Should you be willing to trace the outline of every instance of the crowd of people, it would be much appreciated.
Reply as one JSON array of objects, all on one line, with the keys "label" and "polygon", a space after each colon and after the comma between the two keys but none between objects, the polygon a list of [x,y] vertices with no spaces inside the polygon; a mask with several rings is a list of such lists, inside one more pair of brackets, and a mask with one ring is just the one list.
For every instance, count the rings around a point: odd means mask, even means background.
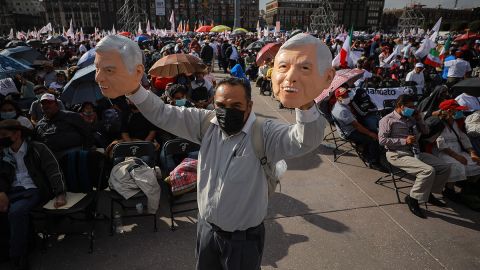
[{"label": "crowd of people", "polygon": [[[329,105],[323,112],[331,117],[342,137],[360,146],[363,157],[372,168],[384,171],[393,166],[401,169],[415,177],[415,183],[405,199],[412,213],[420,217],[427,217],[419,205],[426,202],[439,206],[446,205],[432,194],[443,193],[444,197],[456,202],[462,202],[476,210],[480,209],[480,105],[478,98],[464,93],[456,96],[450,88],[460,81],[471,76],[478,76],[480,67],[480,40],[470,40],[450,47],[442,67],[428,66],[414,54],[421,44],[416,37],[397,38],[377,35],[369,39],[360,38],[352,40],[351,51],[360,55],[354,66],[362,71],[362,77],[338,87],[328,98]],[[65,181],[57,161],[70,151],[81,149],[104,149],[108,157],[115,144],[137,140],[153,142],[159,152],[164,143],[176,136],[151,124],[132,102],[124,97],[109,99],[105,97],[77,104],[64,104],[60,98],[65,86],[81,68],[76,65],[81,56],[95,47],[99,40],[90,34],[84,41],[76,42],[72,39],[60,44],[44,44],[37,50],[49,61],[29,72],[13,74],[5,79],[14,82],[16,92],[0,96],[0,146],[3,150],[0,165],[0,212],[7,212],[10,226],[10,253],[0,255],[12,257],[19,269],[26,269],[24,260],[28,250],[28,212],[55,196],[57,206],[65,205]],[[143,50],[145,71],[163,57],[172,54],[190,54],[200,58],[207,68],[191,74],[179,74],[173,77],[158,77],[145,74],[142,79],[142,86],[161,98],[165,104],[181,107],[191,107],[213,110],[216,79],[212,72],[217,70],[248,82],[254,81],[262,94],[271,94],[272,57],[257,65],[256,58],[259,48],[248,46],[254,43],[285,42],[290,36],[256,38],[251,35],[216,35],[193,34],[180,37],[163,37],[153,36],[138,45]],[[393,87],[406,84],[416,90],[412,95],[400,95],[391,110],[378,110],[365,89],[371,87]],[[343,40],[328,35],[320,38],[329,46],[333,58],[341,52]],[[395,46],[402,42],[406,45],[404,51],[391,57]],[[30,187],[37,187],[33,193]]]}]

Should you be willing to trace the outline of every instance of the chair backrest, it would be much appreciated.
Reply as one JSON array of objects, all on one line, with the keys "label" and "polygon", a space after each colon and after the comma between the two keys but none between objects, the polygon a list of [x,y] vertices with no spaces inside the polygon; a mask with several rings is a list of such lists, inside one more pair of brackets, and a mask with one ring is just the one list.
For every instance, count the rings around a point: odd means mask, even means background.
[{"label": "chair backrest", "polygon": [[332,116],[332,120],[335,126],[337,131],[338,131],[342,138],[347,138],[347,136],[345,132],[341,127],[340,123],[333,117]]},{"label": "chair backrest", "polygon": [[112,155],[113,165],[115,165],[123,161],[128,157],[136,157],[142,159],[145,163],[151,167],[154,167],[156,162],[155,146],[152,142],[144,141],[136,141],[132,142],[123,142],[115,145],[112,151]]},{"label": "chair backrest", "polygon": [[162,172],[162,174],[167,175],[179,164],[187,157],[191,157],[192,158],[191,154],[199,151],[200,147],[199,145],[184,139],[180,138],[176,138],[168,141],[164,145],[160,157],[160,165]]},{"label": "chair backrest", "polygon": [[67,191],[77,193],[87,193],[94,190],[95,187],[97,191],[106,188],[107,184],[106,177],[104,169],[106,156],[96,151],[74,150],[66,153],[59,161],[66,183]]}]

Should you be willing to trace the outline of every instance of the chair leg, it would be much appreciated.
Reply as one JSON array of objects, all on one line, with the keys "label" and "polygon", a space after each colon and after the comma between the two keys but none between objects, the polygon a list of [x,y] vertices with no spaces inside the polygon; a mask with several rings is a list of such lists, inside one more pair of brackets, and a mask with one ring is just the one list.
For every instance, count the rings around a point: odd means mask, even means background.
[{"label": "chair leg", "polygon": [[113,214],[114,216],[113,209],[114,208],[113,205],[114,201],[112,198],[110,201],[111,206],[110,204],[110,236],[113,236]]},{"label": "chair leg", "polygon": [[401,201],[399,193],[399,188],[398,188],[395,176],[396,175],[392,172],[390,172],[390,174],[392,179],[393,185],[394,183],[394,188],[397,198],[398,203],[401,203]]},{"label": "chair leg", "polygon": [[171,231],[175,231],[175,227],[173,209],[173,200],[171,200],[170,203],[170,211],[171,227],[170,225]]},{"label": "chair leg", "polygon": [[90,254],[93,253],[93,249],[95,233],[96,217],[96,212],[94,212],[93,215],[93,219],[92,226],[89,233],[89,249],[88,253]]},{"label": "chair leg", "polygon": [[154,232],[157,232],[158,231],[157,226],[157,215],[155,214],[153,215],[154,223]]}]

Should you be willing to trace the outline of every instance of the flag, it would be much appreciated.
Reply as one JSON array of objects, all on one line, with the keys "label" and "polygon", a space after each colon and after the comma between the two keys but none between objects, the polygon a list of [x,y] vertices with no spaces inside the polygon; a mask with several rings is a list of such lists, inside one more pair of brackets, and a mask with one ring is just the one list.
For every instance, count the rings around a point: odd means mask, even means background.
[{"label": "flag", "polygon": [[446,54],[448,51],[451,45],[451,41],[452,41],[451,35],[449,35],[441,51],[439,56],[442,62],[444,62]]},{"label": "flag", "polygon": [[211,26],[214,27],[214,20],[212,18],[211,22]]},{"label": "flag", "polygon": [[440,67],[442,65],[442,61],[439,56],[439,52],[434,48],[432,48],[427,56],[427,57],[424,62],[427,65],[429,65],[436,68],[436,67]]},{"label": "flag", "polygon": [[417,58],[421,59],[428,55],[431,49],[435,47],[436,45],[434,41],[432,41],[428,36],[423,39],[422,43],[415,53],[414,53]]},{"label": "flag", "polygon": [[432,32],[433,32],[430,37],[431,40],[434,41],[435,41],[437,37],[440,30],[441,22],[442,22],[442,18],[441,16],[434,26],[431,31]]},{"label": "flag", "polygon": [[266,38],[267,36],[268,38],[269,32],[268,27],[266,27],[265,29],[264,27],[263,34]]},{"label": "flag", "polygon": [[401,45],[396,45],[393,51],[383,62],[388,64],[393,58],[394,57],[397,55],[399,55],[402,48],[401,49]]},{"label": "flag", "polygon": [[113,24],[111,32],[113,35],[116,35],[117,33]]},{"label": "flag", "polygon": [[183,22],[184,21],[180,21],[179,26],[178,24],[177,32],[181,33],[182,31],[183,33],[183,24],[182,26]]},{"label": "flag", "polygon": [[82,27],[80,29],[80,42],[83,42],[84,40],[84,35]]},{"label": "flag", "polygon": [[70,22],[69,28],[67,32],[66,31],[66,36],[71,38],[74,39],[75,37],[75,33],[73,27],[73,19],[71,19]]},{"label": "flag", "polygon": [[332,66],[334,66],[344,68],[348,68],[350,60],[349,58],[350,56],[350,51],[351,43],[353,32],[353,28],[351,28],[349,34],[346,38],[341,49],[339,54],[332,60]]},{"label": "flag", "polygon": [[260,25],[259,20],[257,20],[257,25],[256,29],[257,33],[257,38],[260,39],[262,34],[261,31],[262,33]]},{"label": "flag", "polygon": [[14,32],[13,28],[10,29],[9,38],[11,40],[13,40],[14,36]]},{"label": "flag", "polygon": [[137,35],[139,35],[143,34],[143,31],[141,26],[141,22],[139,22],[137,33]]},{"label": "flag", "polygon": [[146,32],[147,34],[151,36],[152,32],[151,31],[150,21],[148,20],[147,19]]},{"label": "flag", "polygon": [[189,20],[187,20],[185,27],[185,32],[189,32],[190,31]]},{"label": "flag", "polygon": [[171,26],[171,32],[175,32],[175,21],[174,12],[172,9],[172,11],[169,22],[170,22]]},{"label": "flag", "polygon": [[66,33],[65,28],[66,27],[62,26],[62,35],[66,37],[67,36]]}]

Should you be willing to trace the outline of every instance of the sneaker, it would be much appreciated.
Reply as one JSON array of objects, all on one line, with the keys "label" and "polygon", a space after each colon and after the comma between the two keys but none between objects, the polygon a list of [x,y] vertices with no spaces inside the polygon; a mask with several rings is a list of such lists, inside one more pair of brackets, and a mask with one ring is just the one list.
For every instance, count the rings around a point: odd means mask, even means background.
[{"label": "sneaker", "polygon": [[405,201],[408,206],[410,211],[415,215],[421,218],[425,219],[427,218],[425,212],[419,207],[418,200],[415,199],[410,197],[411,196],[407,195],[406,194]]},{"label": "sneaker", "polygon": [[441,201],[435,197],[434,196],[433,194],[430,194],[428,201],[428,203],[429,203],[435,206],[441,207],[445,207],[447,206],[446,203],[445,203]]}]

